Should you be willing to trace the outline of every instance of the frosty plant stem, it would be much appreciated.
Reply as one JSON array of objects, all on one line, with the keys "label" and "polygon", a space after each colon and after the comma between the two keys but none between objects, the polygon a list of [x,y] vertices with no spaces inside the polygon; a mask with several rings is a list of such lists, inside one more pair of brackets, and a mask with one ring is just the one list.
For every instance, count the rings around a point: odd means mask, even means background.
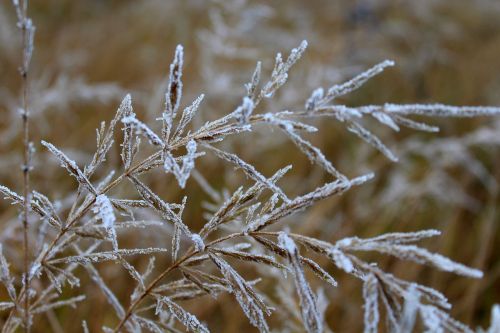
[{"label": "frosty plant stem", "polygon": [[[22,107],[20,111],[22,119],[23,135],[23,150],[24,148],[22,169],[23,175],[23,192],[24,202],[22,215],[23,231],[24,270],[24,284],[27,290],[30,290],[29,267],[29,241],[28,236],[30,205],[30,182],[31,160],[32,145],[30,141],[29,122],[29,79],[28,81],[29,67],[33,50],[33,41],[35,29],[30,18],[27,15],[28,0],[23,0],[20,5],[19,0],[13,0],[13,4],[16,10],[18,21],[18,26],[21,30],[22,44],[22,63],[20,67],[20,73],[22,80]],[[30,329],[29,296],[29,292],[24,298],[24,316],[23,316],[25,331],[29,333]]]},{"label": "frosty plant stem", "polygon": [[[24,232],[23,233],[24,265],[24,283],[29,291],[29,259],[28,220],[30,208],[29,209],[30,176],[30,142],[29,127],[28,78],[28,73],[27,69],[23,68],[21,73],[23,84],[22,112],[23,132],[23,143],[24,149],[22,170],[23,174],[23,190],[24,202],[22,218]],[[29,318],[29,297],[25,297],[24,301],[25,329],[26,333],[30,331]],[[22,28],[23,41],[25,41],[26,29],[24,24]]]},{"label": "frosty plant stem", "polygon": [[[197,254],[204,253],[210,253],[212,247],[220,243],[239,237],[258,237],[270,234],[258,231],[246,231],[231,234],[219,238],[207,244],[202,250],[198,249],[193,249],[193,247],[181,258],[168,267],[154,279],[136,299],[132,302],[124,316],[120,321],[114,331],[116,333],[122,328],[133,313],[135,309],[145,297],[147,297],[160,281],[172,271],[180,267],[185,262]],[[300,196],[289,202],[283,206],[288,212],[292,212],[298,207],[303,208],[308,206],[313,202],[335,194],[340,194],[351,186],[360,185],[366,181],[371,179],[373,175],[366,175],[351,180],[349,185],[340,184],[339,186],[334,185],[330,191],[321,191],[321,189],[316,190],[316,196]],[[271,223],[269,223],[258,227],[263,228]],[[276,233],[271,233],[271,235],[279,235]],[[282,209],[277,209],[276,211],[284,210]]]},{"label": "frosty plant stem", "polygon": [[166,277],[169,273],[180,267],[183,263],[190,259],[194,256],[203,252],[207,252],[210,247],[225,241],[239,237],[252,236],[266,235],[268,233],[256,232],[249,233],[243,232],[239,233],[235,233],[222,237],[211,242],[207,244],[204,251],[195,250],[192,246],[188,252],[181,258],[168,267],[162,272],[148,285],[144,291],[128,308],[124,317],[120,321],[114,330],[114,333],[118,333],[133,313],[133,312],[137,307],[151,292],[158,284],[162,279]]},{"label": "frosty plant stem", "polygon": [[[44,252],[42,256],[36,260],[43,265],[47,257],[57,245],[66,233],[72,231],[72,227],[91,209],[95,201],[95,196],[93,199],[86,202],[77,210],[73,216],[69,216],[66,222]],[[118,185],[125,179],[133,174],[138,170],[147,165],[161,156],[162,151],[157,151],[134,166],[130,167],[101,190],[96,195],[104,194]],[[170,146],[172,151],[181,147],[191,140],[204,137],[208,134],[204,132],[200,132],[192,135],[187,135]],[[30,275],[23,287],[20,291],[17,299],[21,300],[26,293],[27,287],[32,279]],[[221,124],[217,127],[212,129],[214,131],[225,128],[227,124]],[[261,121],[260,117],[255,117],[255,119],[251,119],[249,123],[257,123]],[[14,313],[12,309],[6,322],[10,321]],[[51,146],[50,144],[44,143],[45,146]],[[4,325],[5,329],[8,325]]]}]

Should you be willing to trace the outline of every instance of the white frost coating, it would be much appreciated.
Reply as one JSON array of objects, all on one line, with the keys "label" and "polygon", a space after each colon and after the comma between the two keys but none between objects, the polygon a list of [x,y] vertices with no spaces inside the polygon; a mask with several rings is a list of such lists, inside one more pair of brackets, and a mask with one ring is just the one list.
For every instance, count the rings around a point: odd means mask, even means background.
[{"label": "white frost coating", "polygon": [[336,266],[348,273],[349,273],[353,272],[354,268],[354,266],[351,260],[341,251],[336,248],[332,248],[328,253],[329,257],[333,260]]},{"label": "white frost coating", "polygon": [[32,22],[31,18],[27,17],[27,2],[23,2],[20,6],[19,0],[13,0],[12,2],[15,8],[18,20],[17,27],[23,30],[23,60],[22,64],[21,73],[28,73],[29,68],[34,48],[34,36],[36,29]]},{"label": "white frost coating", "polygon": [[45,141],[41,141],[41,144],[47,148],[51,153],[53,153],[60,162],[62,167],[68,170],[69,173],[75,177],[80,185],[84,187],[90,192],[95,194],[96,192],[94,188],[88,179],[85,175],[79,168],[76,163],[76,162],[67,157],[63,152],[58,149],[52,144]]},{"label": "white frost coating", "polygon": [[164,146],[164,144],[158,135],[152,131],[149,127],[142,122],[137,119],[136,119],[134,114],[130,115],[121,119],[122,123],[127,124],[132,124],[135,129],[137,134],[142,134],[148,139],[151,144],[159,146]]},{"label": "white frost coating", "polygon": [[264,303],[260,296],[256,293],[252,286],[246,281],[223,259],[213,254],[209,254],[211,259],[230,284],[230,292],[234,294],[240,306],[252,325],[258,328],[262,332],[269,332],[269,328],[265,319],[264,315],[270,315],[271,313],[268,307]]},{"label": "white frost coating", "polygon": [[404,117],[399,115],[394,114],[393,119],[399,124],[406,127],[421,131],[429,132],[434,133],[439,132],[439,127],[426,124],[427,123],[418,122]]},{"label": "white frost coating", "polygon": [[422,248],[412,245],[393,244],[388,242],[363,242],[359,244],[351,246],[350,249],[360,251],[373,251],[388,254],[404,260],[409,260],[421,264],[431,265],[438,269],[473,278],[481,278],[483,275],[482,271],[468,267],[462,264],[453,261],[448,258],[436,253],[432,253]]},{"label": "white frost coating", "polygon": [[184,131],[187,126],[191,121],[195,115],[199,107],[205,96],[206,95],[202,94],[200,96],[193,101],[191,105],[185,108],[183,112],[180,120],[175,132],[174,137],[175,138],[179,137]]},{"label": "white frost coating", "polygon": [[447,332],[474,333],[470,328],[463,324],[450,317],[448,313],[444,312],[438,308],[433,306],[429,305],[420,304],[419,308],[419,312],[425,327],[427,328],[426,332],[435,332],[442,333]]},{"label": "white frost coating", "polygon": [[10,309],[14,307],[16,305],[12,302],[0,302],[0,311],[2,311]]},{"label": "white frost coating", "polygon": [[253,111],[255,106],[253,100],[250,98],[245,96],[243,99],[242,103],[234,112],[235,117],[241,125],[249,124],[248,123],[248,121]]},{"label": "white frost coating", "polygon": [[[428,230],[423,230],[415,232],[405,232],[387,233],[382,235],[367,239],[363,239],[363,241],[380,242],[390,242],[400,244],[414,242],[427,238],[433,237],[441,235],[441,231],[433,229],[426,229]],[[340,246],[349,246],[349,244],[345,245],[340,243],[344,240],[335,243]],[[348,238],[351,239],[351,244],[352,242],[352,238]]]},{"label": "white frost coating", "polygon": [[178,110],[182,96],[183,83],[182,82],[183,66],[183,62],[184,54],[182,45],[177,45],[175,52],[174,59],[170,66],[169,81],[165,98],[166,99],[165,103],[166,111],[169,115],[170,119],[174,119]]},{"label": "white frost coating", "polygon": [[165,202],[149,188],[141,182],[135,177],[129,177],[136,187],[136,188],[145,201],[146,200],[150,206],[157,210],[166,220],[171,221],[176,225],[190,238],[191,233],[186,225],[182,221],[182,220],[178,214],[174,213],[172,205]]},{"label": "white frost coating", "polygon": [[286,250],[293,272],[296,289],[299,295],[302,318],[305,329],[310,333],[323,333],[323,326],[322,317],[318,309],[316,298],[309,285],[304,274],[299,252],[295,243],[292,238],[285,233],[281,232],[278,237],[279,245]]},{"label": "white frost coating", "polygon": [[177,223],[174,226],[174,231],[172,239],[172,259],[174,263],[177,260],[178,252],[180,248],[180,239],[182,230]]},{"label": "white frost coating", "polygon": [[260,81],[261,71],[261,61],[258,61],[250,82],[244,85],[247,91],[247,96],[249,97],[253,97],[255,93],[257,87]]},{"label": "white frost coating", "polygon": [[494,115],[500,114],[500,107],[470,106],[454,106],[439,104],[406,104],[402,105],[388,103],[384,105],[384,111],[401,115],[418,115],[438,117],[472,117]]},{"label": "white frost coating", "polygon": [[201,324],[197,317],[186,311],[176,303],[169,298],[164,296],[158,296],[157,299],[156,314],[159,315],[163,313],[164,311],[163,307],[166,305],[170,314],[171,314],[185,326],[189,331],[199,333],[209,333],[209,330],[205,326]]},{"label": "white frost coating", "polygon": [[76,308],[76,303],[81,302],[86,299],[85,295],[82,295],[78,296],[63,300],[45,304],[35,308],[32,310],[32,314],[37,314],[46,312],[50,310],[65,306],[70,306],[74,308]]},{"label": "white frost coating", "polygon": [[182,164],[181,168],[175,160],[175,159],[169,151],[165,152],[164,161],[164,170],[173,174],[177,180],[180,187],[184,188],[188,179],[189,179],[191,172],[194,168],[194,161],[196,157],[197,145],[195,140],[191,140],[186,144],[187,154],[182,157]]},{"label": "white frost coating", "polygon": [[362,118],[364,113],[368,108],[372,109],[368,106],[355,108],[342,105],[338,105],[323,105],[314,112],[316,113],[310,113],[311,116],[318,115],[322,115],[333,116],[342,123],[353,118]]},{"label": "white frost coating", "polygon": [[422,307],[420,310],[420,314],[424,323],[426,328],[427,328],[428,332],[444,333],[444,329],[441,325],[441,319],[434,310],[434,308],[430,307]]},{"label": "white frost coating", "polygon": [[187,165],[186,168],[189,168],[190,171],[194,166],[194,156],[196,152],[197,148],[197,146],[196,141],[192,140],[190,140],[187,145],[186,147],[187,149],[187,154],[183,160],[183,162]]},{"label": "white frost coating", "polygon": [[196,250],[199,251],[204,251],[205,249],[205,245],[203,241],[203,240],[199,234],[194,233],[192,234],[191,235],[191,239],[195,245]]},{"label": "white frost coating", "polygon": [[376,278],[373,274],[369,274],[363,284],[364,314],[364,333],[378,333],[378,324],[380,317],[378,306],[378,283]]},{"label": "white frost coating", "polygon": [[411,284],[406,293],[405,298],[404,308],[400,319],[398,325],[399,332],[413,332],[416,320],[418,310],[420,303],[419,301],[420,295],[415,284]]},{"label": "white frost coating", "polygon": [[87,322],[85,321],[86,320],[82,321],[82,329],[84,333],[90,333],[89,329],[88,328]]},{"label": "white frost coating", "polygon": [[395,131],[398,132],[400,129],[398,125],[396,123],[390,116],[385,113],[381,112],[373,112],[372,115],[375,118],[381,123],[389,127]]},{"label": "white frost coating", "polygon": [[352,79],[344,83],[337,85],[335,85],[328,89],[327,93],[323,100],[321,100],[321,104],[325,104],[331,101],[336,98],[347,94],[359,88],[369,80],[383,71],[385,68],[394,66],[394,61],[389,60],[385,60],[362,73],[358,75]]},{"label": "white frost coating", "polygon": [[279,126],[288,131],[305,131],[310,133],[319,132],[317,128],[308,124],[284,118],[287,116],[293,115],[294,114],[288,111],[283,111],[278,114],[266,113],[262,115],[264,121],[273,125]]},{"label": "white frost coating", "polygon": [[500,332],[500,305],[496,304],[492,307],[491,314],[491,324],[489,328],[486,332],[487,333],[495,333]]},{"label": "white frost coating", "polygon": [[294,143],[308,158],[311,162],[318,165],[337,178],[343,181],[347,181],[347,178],[336,169],[332,164],[324,155],[319,148],[316,147],[296,133],[294,126],[296,126],[298,123],[287,120],[281,119],[270,113],[268,113],[263,116],[265,121],[275,125],[279,126],[284,132]]},{"label": "white frost coating", "polygon": [[219,157],[235,165],[236,168],[242,169],[247,176],[252,179],[268,188],[275,193],[277,193],[282,199],[284,201],[288,203],[290,202],[290,200],[281,188],[280,188],[272,181],[266,178],[266,177],[256,170],[254,166],[244,161],[235,154],[229,153],[218,149],[214,147],[209,145],[205,145],[205,147],[210,149]]},{"label": "white frost coating", "polygon": [[118,244],[116,232],[115,227],[116,218],[114,214],[112,203],[106,195],[102,194],[97,196],[93,207],[92,208],[93,211],[102,222],[103,225],[106,230],[109,239],[111,240],[114,250],[118,250]]},{"label": "white frost coating", "polygon": [[309,207],[318,201],[336,194],[340,194],[348,190],[353,186],[360,185],[373,177],[373,174],[368,174],[349,180],[337,180],[326,184],[302,196],[297,197],[289,202],[282,205],[274,209],[270,212],[249,223],[245,231],[247,232],[258,231],[272,224],[285,217]]},{"label": "white frost coating", "polygon": [[403,257],[405,257],[407,253],[413,261],[420,262],[421,259],[424,264],[427,261],[433,264],[436,268],[441,269],[445,271],[453,272],[457,274],[474,278],[483,278],[483,272],[479,270],[467,267],[459,263],[453,261],[448,258],[436,253],[432,253],[422,248],[410,245],[397,245],[395,251],[400,250]]},{"label": "white frost coating", "polygon": [[24,202],[24,198],[19,195],[15,192],[4,186],[0,185],[0,194],[1,192],[4,196],[4,199],[10,200],[12,201],[12,205],[19,203],[23,203]]},{"label": "white frost coating", "polygon": [[278,89],[284,84],[285,84],[288,78],[288,72],[293,65],[299,60],[306,49],[308,45],[307,41],[305,40],[301,42],[300,47],[292,49],[289,56],[284,63],[281,53],[276,54],[275,63],[271,77],[271,79],[265,85],[261,92],[261,96],[267,98],[271,98]]},{"label": "white frost coating", "polygon": [[41,266],[42,265],[38,262],[34,262],[36,263],[33,263],[29,271],[29,279],[31,279],[36,276],[39,276],[41,272],[40,270]]},{"label": "white frost coating", "polygon": [[281,247],[282,247],[288,252],[292,254],[294,254],[297,252],[297,248],[295,243],[292,238],[290,238],[287,234],[283,233],[280,233],[278,237],[279,243]]},{"label": "white frost coating", "polygon": [[[127,169],[131,166],[133,155],[133,143],[134,145],[133,129],[131,124],[124,124],[123,129],[123,139],[121,157],[125,167]],[[131,95],[127,94],[121,103],[118,112],[124,115],[122,117],[128,117],[132,116],[135,117],[135,113],[133,111]]]},{"label": "white frost coating", "polygon": [[110,251],[98,252],[93,253],[89,254],[85,254],[74,256],[69,256],[61,258],[55,259],[49,261],[50,264],[73,263],[78,263],[84,265],[90,263],[96,263],[104,261],[117,260],[124,256],[143,255],[148,255],[150,254],[167,252],[167,250],[163,248],[138,248],[136,249],[122,249]]},{"label": "white frost coating", "polygon": [[349,181],[351,186],[358,186],[363,184],[364,183],[373,179],[375,175],[373,174],[375,173],[369,173],[352,179]]},{"label": "white frost coating", "polygon": [[433,307],[422,307],[420,310],[420,314],[424,323],[426,328],[427,328],[428,332],[444,333],[444,331],[442,327],[441,326],[441,320],[437,315],[435,312]]},{"label": "white frost coating", "polygon": [[353,240],[356,238],[345,238],[336,242],[336,246],[340,248],[343,248],[351,246],[353,244]]},{"label": "white frost coating", "polygon": [[306,102],[305,105],[305,109],[308,111],[313,111],[316,107],[317,103],[323,98],[324,94],[324,89],[321,87],[314,90],[309,98]]},{"label": "white frost coating", "polygon": [[102,222],[104,227],[108,230],[113,230],[116,219],[111,202],[107,196],[103,194],[97,196],[93,208],[93,212],[97,214],[97,215]]},{"label": "white frost coating", "polygon": [[408,243],[416,242],[422,239],[439,235],[439,231],[430,229],[417,232],[405,233],[390,233],[372,238],[362,239],[356,237],[346,238],[337,242],[334,248],[335,250],[366,251],[373,251],[394,256],[401,259],[413,261],[417,263],[431,265],[439,269],[457,274],[474,278],[480,278],[484,275],[480,270],[474,269],[453,261],[448,258],[436,253],[432,253],[427,250]]},{"label": "white frost coating", "polygon": [[385,155],[389,159],[394,162],[398,162],[398,158],[395,155],[380,139],[358,123],[351,120],[347,128],[350,132],[355,134],[367,143],[371,145]]},{"label": "white frost coating", "polygon": [[12,300],[16,300],[16,290],[13,283],[14,281],[10,274],[9,264],[3,254],[3,251],[2,244],[0,244],[0,280],[7,290],[9,296]]},{"label": "white frost coating", "polygon": [[320,287],[317,291],[316,297],[318,310],[321,315],[321,321],[325,323],[325,319],[326,311],[330,302],[329,301],[326,294],[325,293],[324,289]]}]

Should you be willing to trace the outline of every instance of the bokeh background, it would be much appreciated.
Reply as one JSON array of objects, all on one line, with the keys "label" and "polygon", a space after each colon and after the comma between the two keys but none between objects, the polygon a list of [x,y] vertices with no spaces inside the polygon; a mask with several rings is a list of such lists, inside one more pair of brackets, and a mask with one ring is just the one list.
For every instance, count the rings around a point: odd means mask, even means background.
[{"label": "bokeh background", "polygon": [[[495,0],[343,1],[316,0],[300,1],[205,1],[197,0],[175,1],[31,0],[29,12],[37,28],[31,76],[32,137],[36,147],[33,187],[65,205],[76,184],[39,145],[41,139],[52,142],[82,165],[89,162],[95,147],[95,130],[101,121],[111,119],[121,99],[130,91],[135,111],[152,125],[161,112],[168,70],[177,43],[185,46],[184,106],[201,93],[207,94],[195,125],[231,112],[240,101],[257,60],[262,60],[265,75],[271,72],[276,51],[286,53],[306,38],[310,45],[305,55],[292,71],[289,80],[276,97],[260,106],[259,113],[301,108],[314,87],[336,84],[383,60],[393,59],[398,64],[339,102],[351,105],[436,102],[459,105],[500,105],[500,2]],[[396,165],[352,135],[334,119],[315,124],[321,131],[310,138],[340,170],[352,178],[369,170],[376,172],[376,180],[339,198],[327,199],[288,223],[294,231],[331,241],[350,236],[369,237],[388,232],[434,228],[444,231],[442,236],[423,245],[455,260],[485,271],[485,278],[475,281],[381,256],[366,256],[397,276],[426,284],[443,292],[454,305],[452,316],[474,327],[487,325],[491,305],[500,302],[500,222],[498,188],[500,177],[500,119],[433,119],[442,128],[438,134],[421,134],[407,129],[395,134],[375,123],[367,125],[401,156]],[[9,1],[0,1],[0,183],[20,191],[21,121],[18,113],[20,82],[19,73],[20,37],[15,25],[15,13]],[[267,175],[292,162],[293,170],[280,185],[292,196],[310,191],[329,178],[323,171],[315,167],[279,133],[264,129],[230,139],[223,147],[237,153]],[[85,275],[78,291],[85,290],[88,300],[75,309],[60,309],[36,320],[34,332],[76,332],[82,319],[87,319],[92,333],[116,320],[106,300]],[[314,289],[321,287],[330,301],[326,321],[335,332],[358,332],[362,330],[361,283],[338,271],[327,261],[320,263],[339,280],[339,288],[331,288],[312,278]],[[231,296],[223,294],[217,301],[206,297],[185,305],[216,332],[254,331]],[[154,189],[166,199],[178,202],[186,192],[190,198],[185,216],[187,224],[196,231],[204,224],[204,202],[209,199],[192,180],[182,192],[173,179],[158,173],[147,179]],[[209,157],[200,160],[197,168],[217,190],[233,190],[246,179],[231,166]],[[0,203],[1,240],[15,271],[22,271],[17,233],[17,210],[4,202]],[[126,303],[134,282],[117,266],[104,263],[98,267],[119,298]],[[121,236],[123,244],[170,247],[169,230],[146,230]],[[98,176],[119,168],[119,146]],[[261,283],[259,289],[275,300],[276,280]],[[251,264],[241,266],[241,272],[250,278],[257,268]],[[143,268],[147,263],[138,257],[132,264]],[[131,189],[122,187],[114,195],[126,194]],[[158,257],[159,267],[169,261]],[[68,288],[66,294],[78,293]]]}]

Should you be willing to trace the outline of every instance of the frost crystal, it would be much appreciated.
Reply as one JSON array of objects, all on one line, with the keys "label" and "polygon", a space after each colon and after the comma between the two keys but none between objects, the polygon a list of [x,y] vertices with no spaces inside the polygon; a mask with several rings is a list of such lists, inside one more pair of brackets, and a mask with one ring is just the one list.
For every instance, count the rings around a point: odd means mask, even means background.
[{"label": "frost crystal", "polygon": [[195,245],[196,250],[202,252],[200,251],[204,251],[205,247],[205,245],[202,238],[201,238],[199,234],[194,234],[194,232],[191,236],[191,239]]},{"label": "frost crystal", "polygon": [[293,271],[296,288],[299,295],[303,322],[308,333],[319,333],[323,332],[323,324],[321,319],[321,315],[316,304],[316,298],[309,285],[305,277],[297,247],[293,239],[284,233],[280,233],[278,237],[279,243],[286,251]]},{"label": "frost crystal", "polygon": [[96,213],[106,229],[109,230],[113,229],[116,219],[111,202],[107,196],[103,194],[97,196],[94,205],[93,209],[94,213]]},{"label": "frost crystal", "polygon": [[231,287],[231,292],[235,295],[237,300],[245,314],[249,319],[252,325],[258,328],[262,332],[269,332],[269,328],[263,314],[270,315],[270,311],[261,298],[255,291],[250,284],[246,281],[223,259],[215,255],[210,254],[210,258],[215,264],[229,283]]},{"label": "frost crystal", "polygon": [[93,186],[90,182],[87,177],[80,169],[77,165],[76,162],[67,157],[64,153],[48,142],[42,141],[41,143],[54,154],[56,158],[60,161],[62,167],[64,167],[71,175],[75,177],[80,185],[86,188],[90,192],[95,194],[96,192]]},{"label": "frost crystal", "polygon": [[201,94],[198,98],[194,100],[192,104],[184,109],[183,113],[180,120],[175,132],[174,137],[175,138],[179,137],[184,131],[186,127],[191,121],[195,115],[200,105],[204,98],[204,94]]},{"label": "frost crystal", "polygon": [[159,146],[163,146],[164,144],[162,140],[149,127],[142,122],[137,119],[136,119],[134,114],[131,115],[123,118],[122,117],[122,122],[127,125],[129,124],[133,126],[138,134],[142,134],[143,135],[148,139],[151,144]]},{"label": "frost crystal", "polygon": [[195,316],[189,313],[177,304],[172,301],[168,297],[160,296],[157,299],[156,313],[159,314],[164,311],[164,306],[168,307],[168,312],[170,313],[186,327],[189,331],[197,333],[209,333],[209,330],[203,325],[200,322]]},{"label": "frost crystal", "polygon": [[335,248],[334,248],[330,250],[329,255],[332,259],[334,261],[335,265],[343,270],[348,273],[349,273],[353,272],[354,268],[354,266],[351,260],[342,252]]},{"label": "frost crystal", "polygon": [[197,145],[195,140],[190,140],[186,146],[187,151],[186,155],[182,157],[182,165],[180,168],[175,159],[169,151],[165,151],[164,170],[173,174],[177,180],[180,187],[184,188],[188,179],[190,176],[191,172],[194,168],[194,161],[196,157]]},{"label": "frost crystal", "polygon": [[166,94],[166,111],[169,115],[171,119],[174,119],[178,110],[182,96],[182,91],[183,85],[181,80],[183,72],[183,61],[184,53],[182,45],[178,45],[176,48],[173,62],[170,66],[169,82]]},{"label": "frost crystal", "polygon": [[252,113],[255,106],[251,98],[245,96],[241,105],[234,111],[235,117],[241,125],[249,124],[248,123],[248,121]]},{"label": "frost crystal", "polygon": [[364,333],[377,333],[378,331],[379,314],[378,307],[378,286],[376,277],[371,273],[366,279],[363,285],[363,297],[365,302],[364,305]]},{"label": "frost crystal", "polygon": [[351,92],[357,89],[369,80],[375,76],[381,73],[385,68],[389,67],[394,66],[394,62],[389,60],[385,60],[366,71],[362,73],[350,80],[344,83],[339,85],[335,85],[328,89],[327,94],[321,102],[323,104],[327,103],[338,97],[342,96]]},{"label": "frost crystal", "polygon": [[500,305],[496,304],[492,307],[491,314],[491,324],[489,328],[486,333],[491,333],[500,332]]}]

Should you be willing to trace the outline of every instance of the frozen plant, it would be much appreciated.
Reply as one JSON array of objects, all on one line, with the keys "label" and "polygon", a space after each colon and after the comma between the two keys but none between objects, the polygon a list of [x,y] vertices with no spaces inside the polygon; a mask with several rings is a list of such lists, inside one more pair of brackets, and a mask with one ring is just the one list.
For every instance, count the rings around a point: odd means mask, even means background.
[{"label": "frozen plant", "polygon": [[[52,143],[41,141],[42,145],[76,181],[69,208],[61,209],[53,200],[53,193],[38,193],[29,181],[32,149],[29,133],[28,92],[24,92],[22,113],[24,132],[23,194],[19,194],[3,185],[0,190],[5,199],[21,208],[24,267],[22,273],[12,274],[4,246],[0,246],[0,281],[6,290],[5,299],[0,301],[0,310],[7,314],[1,332],[14,332],[22,327],[27,333],[36,323],[37,316],[52,313],[52,309],[93,301],[84,295],[65,297],[65,285],[79,292],[84,271],[102,293],[114,312],[112,327],[101,327],[104,332],[178,331],[180,326],[191,332],[208,332],[210,327],[182,306],[182,301],[209,295],[215,298],[222,293],[232,294],[250,323],[262,333],[273,330],[268,318],[278,310],[258,287],[264,276],[251,280],[244,277],[235,261],[247,262],[282,272],[279,278],[292,279],[296,295],[287,294],[284,301],[298,304],[300,321],[304,331],[318,333],[329,330],[324,315],[327,302],[323,294],[314,291],[308,276],[309,271],[332,287],[342,288],[331,273],[319,264],[318,256],[363,284],[362,290],[365,332],[378,332],[382,327],[391,332],[402,332],[414,329],[418,320],[430,332],[472,332],[470,328],[449,316],[451,305],[442,293],[424,285],[398,278],[360,255],[365,252],[390,256],[470,278],[481,278],[484,273],[417,246],[418,241],[440,235],[437,230],[382,234],[371,238],[347,237],[332,243],[292,231],[288,218],[296,216],[320,201],[352,190],[373,179],[374,174],[348,175],[336,168],[320,149],[305,138],[305,134],[319,131],[306,120],[328,116],[345,124],[347,129],[378,150],[392,161],[397,161],[396,155],[361,123],[368,116],[397,132],[403,126],[422,131],[435,132],[437,127],[412,119],[412,116],[437,117],[468,117],[500,115],[499,107],[455,106],[432,104],[346,106],[336,103],[338,98],[360,88],[369,80],[394,63],[387,60],[343,83],[315,89],[301,108],[272,112],[262,110],[263,100],[270,100],[287,82],[291,69],[305,53],[308,43],[303,41],[286,56],[277,53],[272,71],[266,80],[259,61],[238,107],[223,116],[195,128],[191,121],[203,107],[203,94],[182,110],[184,49],[178,45],[170,69],[164,107],[159,116],[161,130],[140,120],[133,110],[132,95],[126,95],[109,125],[103,122],[97,132],[97,148],[91,160],[83,167]],[[286,165],[269,177],[232,152],[225,151],[220,143],[240,134],[251,132],[259,126],[281,130],[310,161],[323,169],[331,179],[306,193],[291,198],[279,184],[291,167]],[[229,163],[246,175],[250,183],[224,195],[213,189],[197,168],[198,160],[210,155]],[[154,223],[136,218],[144,210],[157,217],[171,236],[157,247],[122,247],[120,231],[126,228],[147,228]],[[207,221],[198,232],[183,214],[191,196],[187,183],[196,180],[216,202]],[[24,42],[22,65],[23,88],[27,89],[28,68],[33,48],[33,26],[27,15],[27,1],[14,1]],[[104,281],[102,267],[110,261],[123,269],[124,276],[133,278],[135,285],[126,301],[121,300]],[[154,190],[146,175],[155,170],[171,181],[170,186],[180,186],[185,196],[181,203],[168,202]],[[104,167],[118,137],[121,142],[121,167],[96,180],[96,171]],[[44,236],[36,251],[32,225],[45,225]],[[145,271],[135,267],[129,257],[144,256],[150,258]],[[169,263],[155,267],[155,257],[172,258]],[[492,331],[498,326],[498,307],[493,308]],[[117,190],[118,186],[126,184],[135,190],[131,192]],[[88,331],[89,319],[81,324],[84,332]],[[124,133],[120,137],[117,130],[120,125]],[[36,222],[28,219],[36,215]]]}]

